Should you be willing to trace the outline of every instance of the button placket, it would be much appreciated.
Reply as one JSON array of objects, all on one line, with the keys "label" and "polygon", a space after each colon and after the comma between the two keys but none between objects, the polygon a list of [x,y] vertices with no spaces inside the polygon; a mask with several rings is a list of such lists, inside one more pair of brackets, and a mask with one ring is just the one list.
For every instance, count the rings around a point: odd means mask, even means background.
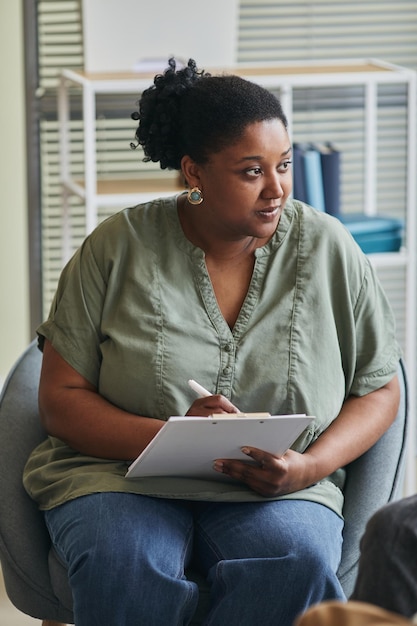
[{"label": "button placket", "polygon": [[225,343],[222,349],[221,358],[221,368],[218,383],[220,393],[229,399],[231,398],[231,393],[234,370],[235,358],[235,345],[230,341]]}]

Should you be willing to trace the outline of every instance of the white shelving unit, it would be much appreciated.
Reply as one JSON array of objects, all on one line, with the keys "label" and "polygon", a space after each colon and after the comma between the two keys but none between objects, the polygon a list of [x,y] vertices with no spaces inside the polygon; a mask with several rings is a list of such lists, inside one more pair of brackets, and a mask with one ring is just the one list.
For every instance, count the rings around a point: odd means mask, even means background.
[{"label": "white shelving unit", "polygon": [[[293,93],[296,88],[363,86],[365,93],[365,109],[364,140],[366,147],[365,177],[366,185],[363,212],[369,215],[376,215],[376,194],[378,85],[399,83],[406,86],[407,93],[407,118],[406,235],[406,245],[397,253],[372,254],[370,258],[376,267],[404,266],[406,274],[405,314],[406,335],[405,358],[410,386],[409,403],[410,422],[405,491],[407,495],[416,492],[415,468],[416,436],[417,432],[415,420],[416,372],[416,249],[417,155],[417,89],[416,73],[412,70],[375,59],[357,60],[332,61],[325,64],[294,63],[282,65],[261,65],[255,64],[210,70],[215,74],[226,70],[258,83],[269,89],[279,89],[282,105],[288,119],[290,136],[292,131]],[[96,226],[99,206],[129,206],[158,196],[171,195],[177,191],[173,178],[146,179],[138,177],[134,180],[99,180],[97,174],[96,149],[96,97],[101,94],[138,94],[152,84],[154,72],[145,74],[139,73],[95,74],[64,69],[60,81],[58,107],[60,127],[60,156],[64,219],[68,219],[69,196],[75,194],[85,203],[86,235]],[[70,174],[70,90],[75,86],[82,90],[84,147],[84,181],[74,180]],[[64,240],[64,256],[69,254],[68,228]]]}]

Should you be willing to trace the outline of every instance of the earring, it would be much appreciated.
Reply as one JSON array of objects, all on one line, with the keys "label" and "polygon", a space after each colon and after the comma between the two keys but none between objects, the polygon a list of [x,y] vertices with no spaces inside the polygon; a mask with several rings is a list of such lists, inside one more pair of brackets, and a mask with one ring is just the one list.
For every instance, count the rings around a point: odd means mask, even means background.
[{"label": "earring", "polygon": [[188,191],[187,198],[188,202],[193,205],[198,205],[202,203],[203,201],[202,191],[197,187],[194,187]]}]

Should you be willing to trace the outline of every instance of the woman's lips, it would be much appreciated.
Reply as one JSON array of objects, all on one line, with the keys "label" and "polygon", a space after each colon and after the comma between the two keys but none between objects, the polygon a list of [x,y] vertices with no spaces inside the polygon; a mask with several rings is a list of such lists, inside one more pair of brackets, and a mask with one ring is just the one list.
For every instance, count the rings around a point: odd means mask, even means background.
[{"label": "woman's lips", "polygon": [[268,207],[257,211],[256,213],[260,216],[267,219],[274,219],[279,215],[281,208],[279,207]]}]

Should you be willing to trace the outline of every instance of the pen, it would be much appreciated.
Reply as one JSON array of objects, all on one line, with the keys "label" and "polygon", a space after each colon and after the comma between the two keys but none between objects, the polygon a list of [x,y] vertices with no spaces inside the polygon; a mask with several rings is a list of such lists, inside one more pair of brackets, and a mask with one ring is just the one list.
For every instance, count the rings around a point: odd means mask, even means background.
[{"label": "pen", "polygon": [[201,385],[191,378],[188,382],[189,386],[201,397],[207,397],[213,395],[212,393],[211,393]]}]

